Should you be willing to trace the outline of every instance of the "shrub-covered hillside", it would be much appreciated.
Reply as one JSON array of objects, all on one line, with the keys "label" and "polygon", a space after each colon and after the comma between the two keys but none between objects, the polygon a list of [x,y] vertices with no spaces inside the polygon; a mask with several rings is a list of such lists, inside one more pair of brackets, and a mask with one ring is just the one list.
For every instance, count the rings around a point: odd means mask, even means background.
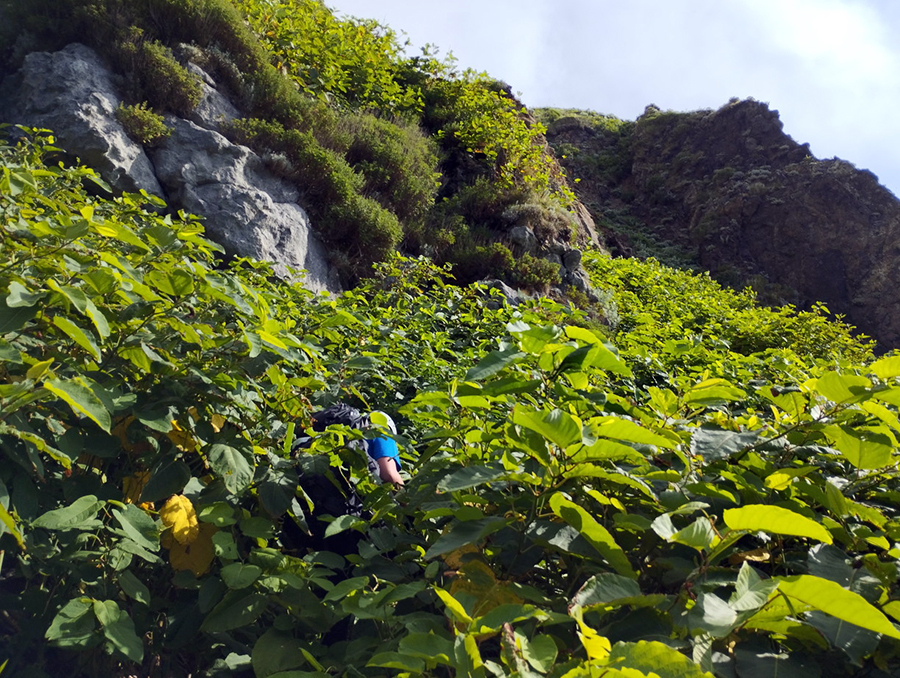
[{"label": "shrub-covered hillside", "polygon": [[627,256],[654,256],[672,265],[692,266],[709,271],[716,280],[733,287],[752,286],[767,303],[808,308],[821,301],[888,349],[900,344],[900,316],[896,291],[900,282],[900,267],[891,252],[900,230],[900,201],[871,174],[839,158],[816,160],[809,148],[786,135],[777,111],[758,101],[733,99],[718,109],[681,113],[650,106],[633,122],[585,111],[553,109],[535,110],[535,115],[548,126],[547,138],[574,182],[577,195],[590,210],[612,253]]},{"label": "shrub-covered hillside", "polygon": [[[52,0],[1,1],[0,72],[11,73],[26,54],[37,49],[58,49],[72,41],[87,42],[124,78],[126,103],[118,116],[137,139],[150,143],[165,136],[161,114],[169,112],[187,118],[201,99],[201,81],[188,64],[201,67],[228,93],[243,115],[223,130],[231,139],[256,150],[272,170],[296,184],[312,222],[348,283],[368,273],[373,262],[386,261],[394,251],[428,255],[440,263],[451,263],[462,281],[496,276],[520,287],[543,289],[561,281],[558,268],[538,255],[574,243],[578,223],[571,209],[574,198],[536,123],[503,84],[478,73],[457,71],[451,60],[440,60],[430,53],[410,57],[393,32],[371,21],[338,18],[318,0]],[[515,249],[509,231],[518,225],[531,227],[537,242],[528,252]]]},{"label": "shrub-covered hillside", "polygon": [[[448,285],[446,272],[425,260],[394,259],[354,291],[330,300],[272,278],[264,265],[242,260],[222,269],[196,220],[140,209],[145,196],[91,197],[92,171],[48,163],[51,139],[38,135],[32,143],[0,147],[0,299],[0,508],[0,660],[12,676],[551,676],[890,676],[900,668],[898,571],[897,449],[900,358],[872,359],[868,347],[820,314],[769,310],[708,280],[647,263],[598,257],[589,264],[596,283],[607,289],[607,329],[574,309],[544,300],[512,308],[482,288]],[[398,420],[407,486],[396,492],[374,484],[362,455],[346,444],[363,434],[335,426],[293,455],[290,442],[307,431],[313,409],[336,399],[387,411]],[[329,515],[328,533],[360,536],[351,552],[314,551],[302,536],[306,490],[322,475],[344,475],[365,500],[364,515]]]}]

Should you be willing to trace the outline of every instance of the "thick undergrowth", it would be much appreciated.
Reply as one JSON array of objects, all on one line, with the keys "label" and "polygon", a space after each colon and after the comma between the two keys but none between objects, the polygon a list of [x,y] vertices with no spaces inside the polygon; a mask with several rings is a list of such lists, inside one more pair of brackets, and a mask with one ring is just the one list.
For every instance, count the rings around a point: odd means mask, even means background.
[{"label": "thick undergrowth", "polygon": [[[447,271],[425,260],[393,259],[357,289],[331,300],[274,279],[265,265],[241,260],[223,269],[197,220],[142,210],[147,195],[101,200],[84,188],[98,179],[90,170],[45,162],[53,140],[38,134],[32,142],[0,147],[0,522],[0,658],[8,675],[49,676],[549,676],[889,676],[900,668],[900,617],[897,452],[900,357],[871,358],[869,347],[820,313],[765,309],[708,281],[655,264],[599,258],[589,264],[596,284],[608,290],[607,326],[546,299],[512,307],[482,288],[448,285]],[[360,453],[346,444],[362,433],[332,427],[297,456],[289,452],[315,408],[336,400],[387,411],[396,417],[408,483],[399,493],[373,483]],[[344,476],[365,500],[366,515],[330,515],[329,533],[358,536],[351,552],[313,551],[296,538],[314,469]]]}]

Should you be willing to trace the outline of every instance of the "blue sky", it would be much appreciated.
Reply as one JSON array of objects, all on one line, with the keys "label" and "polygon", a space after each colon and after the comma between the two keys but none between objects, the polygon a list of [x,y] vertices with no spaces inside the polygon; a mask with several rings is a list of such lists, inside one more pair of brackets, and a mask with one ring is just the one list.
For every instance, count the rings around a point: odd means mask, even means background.
[{"label": "blue sky", "polygon": [[733,97],[754,97],[780,112],[785,131],[800,143],[808,142],[816,158],[840,157],[875,173],[883,184],[900,196],[900,24],[900,3],[895,0],[540,0],[325,0],[327,5],[341,13],[375,19],[408,36],[417,52],[419,46],[429,42],[456,56],[461,66],[483,71],[510,84],[527,105],[585,108],[627,119],[637,118],[648,104],[679,111],[719,107]]}]

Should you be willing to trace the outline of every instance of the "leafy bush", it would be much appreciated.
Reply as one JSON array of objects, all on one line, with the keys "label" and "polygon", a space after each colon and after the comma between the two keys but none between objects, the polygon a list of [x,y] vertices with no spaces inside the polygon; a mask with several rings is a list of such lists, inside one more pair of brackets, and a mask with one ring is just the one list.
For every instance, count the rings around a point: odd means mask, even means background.
[{"label": "leafy bush", "polygon": [[524,253],[518,260],[512,274],[512,282],[518,286],[528,289],[533,289],[546,292],[550,285],[557,284],[561,281],[559,264],[545,259],[535,257],[529,253]]},{"label": "leafy bush", "polygon": [[175,58],[170,49],[156,42],[141,42],[136,46],[125,44],[120,46],[120,53],[127,55],[134,54],[135,63],[133,67],[137,80],[139,90],[153,107],[160,109],[167,109],[183,117],[189,116],[200,100],[202,93],[199,79],[184,68]]},{"label": "leafy bush", "polygon": [[241,0],[236,3],[270,55],[276,68],[286,71],[302,91],[326,101],[335,101],[353,108],[371,108],[386,112],[411,111],[418,107],[419,95],[415,90],[402,87],[395,77],[395,70],[402,57],[402,47],[391,30],[373,21],[357,19],[339,19],[319,0],[282,0],[264,3],[253,0]]},{"label": "leafy bush", "polygon": [[361,114],[346,119],[343,124],[352,138],[345,158],[351,166],[365,177],[364,194],[375,198],[385,207],[395,214],[403,224],[421,223],[433,203],[434,196],[439,186],[439,175],[436,171],[438,161],[433,143],[416,125],[405,125],[380,119],[368,114]]},{"label": "leafy bush", "polygon": [[386,259],[401,240],[402,231],[396,216],[370,198],[363,197],[364,177],[353,170],[346,161],[335,152],[321,146],[311,133],[285,128],[276,123],[252,119],[240,119],[229,124],[228,129],[232,138],[263,153],[275,152],[284,156],[295,181],[303,194],[315,228],[325,242],[349,256],[350,270],[345,272],[352,276],[362,274],[372,262]]},{"label": "leafy bush", "polygon": [[[485,303],[486,289],[449,285],[446,271],[426,261],[391,260],[356,290],[330,300],[274,279],[264,264],[242,261],[223,269],[195,219],[163,217],[139,208],[147,196],[125,196],[113,202],[89,197],[82,184],[95,178],[91,171],[44,163],[48,138],[0,150],[0,431],[0,547],[2,551],[0,653],[13,675],[311,675],[508,676],[656,675],[665,678],[765,675],[879,676],[900,670],[900,605],[896,454],[900,358],[852,361],[868,348],[820,316],[767,311],[700,278],[637,262],[588,262],[618,298],[620,352],[578,312],[545,300],[511,307]],[[293,459],[290,440],[309,424],[310,409],[338,399],[396,414],[409,482],[397,495],[372,483],[364,459],[346,444],[355,433],[333,428]],[[362,531],[357,553],[312,552],[285,529],[301,513],[306,475],[315,463],[346,474],[366,501],[368,517],[334,516],[330,531]],[[728,346],[766,317],[773,322],[755,346],[773,345],[785,326],[813,343],[741,355]]]},{"label": "leafy bush", "polygon": [[169,136],[171,131],[165,123],[163,117],[149,109],[146,102],[133,105],[120,104],[116,111],[116,117],[123,126],[127,134],[134,140],[142,144],[151,145]]}]

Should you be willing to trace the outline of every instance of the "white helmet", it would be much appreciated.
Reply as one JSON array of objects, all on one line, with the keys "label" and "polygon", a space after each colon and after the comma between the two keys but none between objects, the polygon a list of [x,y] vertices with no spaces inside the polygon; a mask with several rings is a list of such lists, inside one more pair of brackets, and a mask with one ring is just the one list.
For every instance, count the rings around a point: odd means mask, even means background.
[{"label": "white helmet", "polygon": [[382,411],[373,411],[370,415],[370,421],[376,426],[382,428],[387,428],[393,435],[397,435],[397,429],[395,423],[391,417]]}]

